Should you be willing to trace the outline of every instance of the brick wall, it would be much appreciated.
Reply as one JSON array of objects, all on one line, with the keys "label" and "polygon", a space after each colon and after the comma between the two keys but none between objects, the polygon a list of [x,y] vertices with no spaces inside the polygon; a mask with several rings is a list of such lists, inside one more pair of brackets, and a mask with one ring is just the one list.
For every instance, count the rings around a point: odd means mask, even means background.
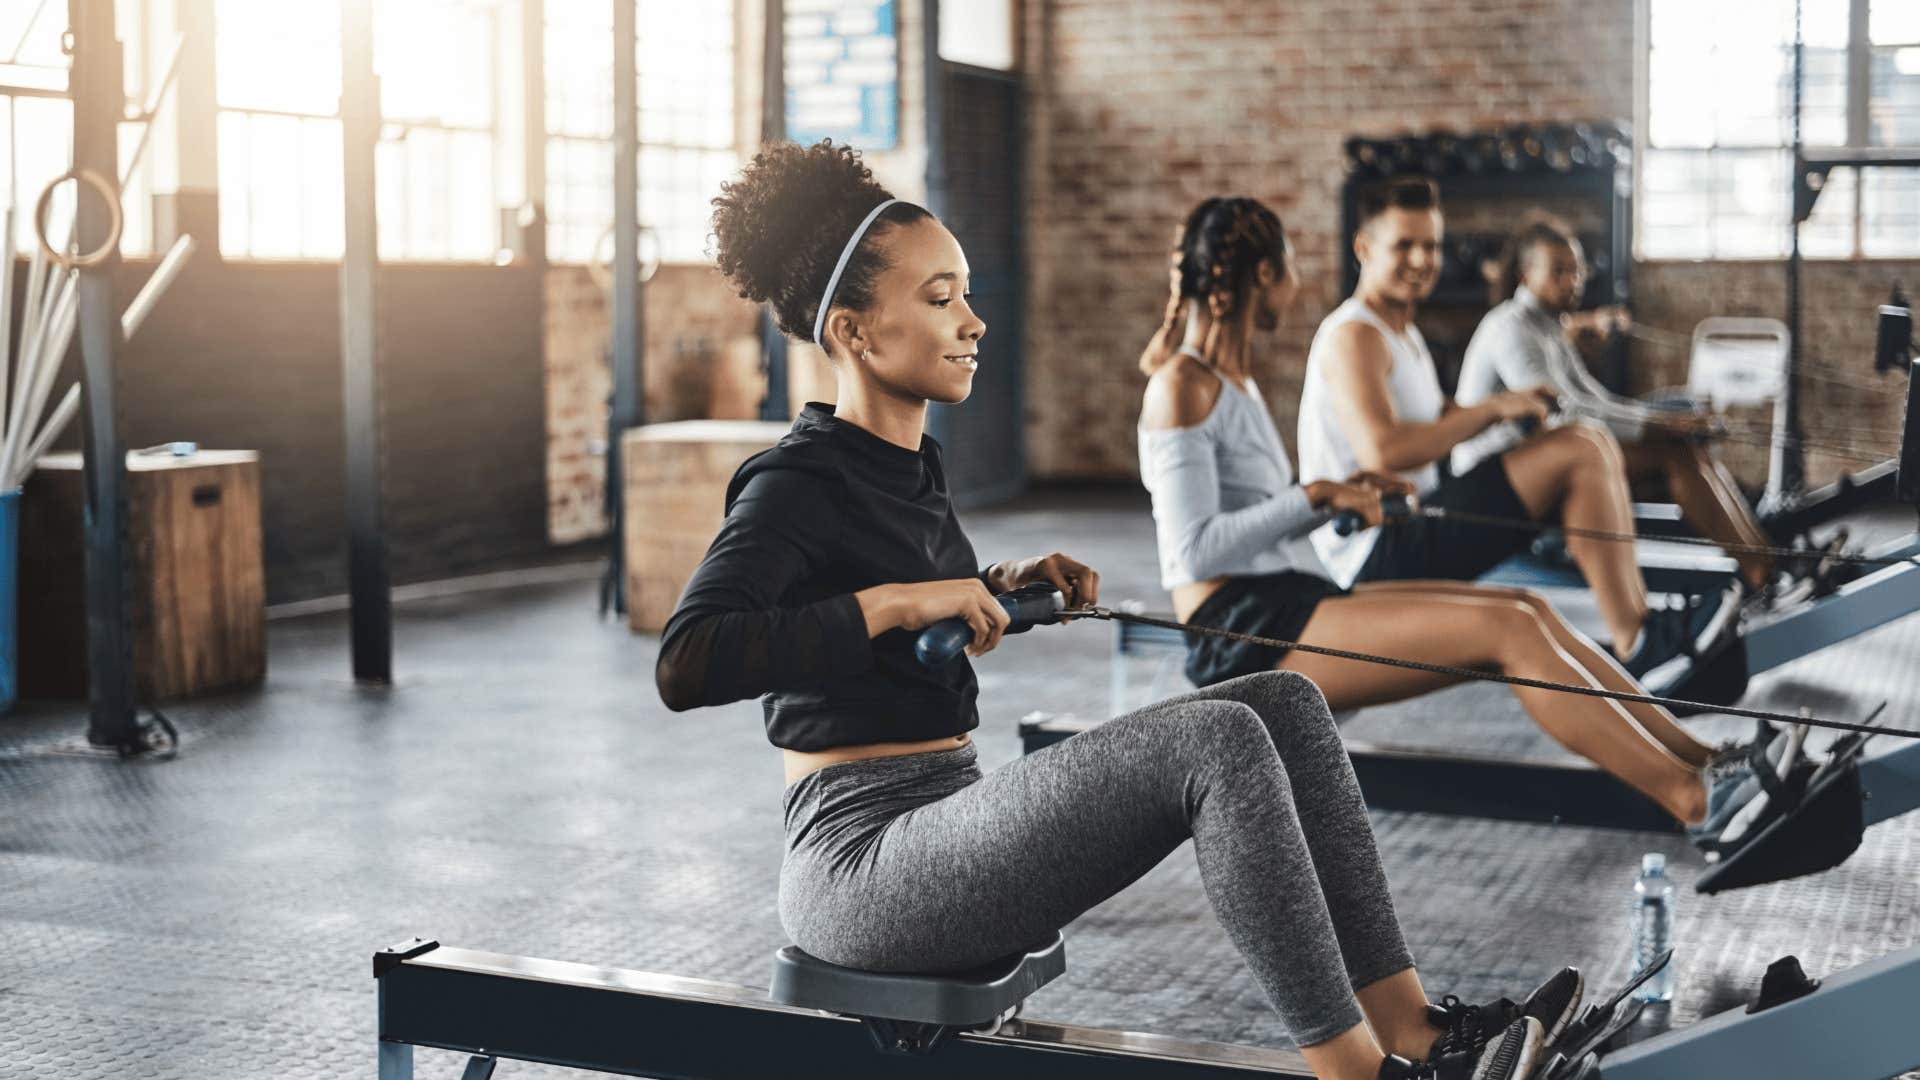
[{"label": "brick wall", "polygon": [[[606,534],[604,506],[606,407],[612,387],[608,355],[610,315],[605,289],[580,266],[554,266],[547,271],[544,340],[546,389],[548,533],[555,542],[570,542]],[[756,309],[735,296],[711,266],[663,266],[645,288],[645,418],[650,422],[709,417],[717,411],[712,406],[716,373],[727,369],[727,347],[757,335]]]},{"label": "brick wall", "polygon": [[[1903,421],[1906,379],[1898,375],[1874,376],[1875,308],[1885,302],[1891,281],[1920,283],[1920,261],[1817,261],[1805,263],[1801,342],[1802,424],[1809,444],[1806,454],[1808,483],[1815,485],[1894,454]],[[1779,261],[1706,263],[1650,262],[1635,266],[1636,315],[1642,323],[1686,336],[1700,319],[1717,314],[1786,318],[1785,266]],[[1684,350],[1636,341],[1632,376],[1635,390],[1684,383]],[[1728,443],[1722,454],[1744,482],[1757,486],[1766,481],[1768,451],[1762,446]]]},{"label": "brick wall", "polygon": [[[119,359],[120,431],[130,448],[176,440],[260,452],[267,599],[275,603],[346,591],[344,437],[336,264],[223,262],[201,257],[190,265]],[[378,334],[382,371],[386,537],[396,582],[439,578],[541,557],[548,549],[541,449],[545,440],[540,395],[539,287],[530,272],[518,267],[400,264],[380,268]],[[140,259],[124,265],[115,293],[130,298],[155,264]],[[77,345],[58,384],[62,388],[79,374]],[[59,445],[78,449],[77,423]]]},{"label": "brick wall", "polygon": [[[1264,342],[1255,360],[1290,444],[1307,344],[1318,321],[1339,301],[1339,200],[1346,137],[1632,116],[1632,0],[1492,0],[1307,2],[1229,0],[1051,0],[1029,3],[1023,30],[1028,72],[1028,208],[1027,428],[1031,468],[1039,478],[1132,477],[1136,471],[1134,430],[1143,380],[1133,365],[1164,304],[1166,247],[1174,225],[1196,201],[1211,194],[1244,193],[1269,202],[1287,223],[1306,280],[1290,324]],[[1653,264],[1638,268],[1634,286],[1643,318],[1684,331],[1705,314],[1784,311],[1779,266],[1748,264]],[[1870,312],[1895,271],[1912,283],[1913,266],[1818,264],[1808,266],[1809,363],[1840,362],[1836,354],[1871,342]],[[1859,403],[1823,384],[1808,387],[1808,419]],[[1830,474],[1836,463],[1815,455],[1816,477]]]},{"label": "brick wall", "polygon": [[[611,320],[603,289],[592,283],[584,267],[552,267],[547,279],[546,358],[547,385],[549,534],[558,542],[604,535],[604,458],[588,447],[604,441],[605,405],[611,387],[606,355]],[[739,402],[761,396],[751,384],[758,366],[741,351],[727,353],[740,336],[758,334],[755,309],[739,300],[710,266],[663,266],[646,290],[646,414],[648,421],[740,417]],[[900,142],[894,150],[867,152],[864,157],[879,181],[903,199],[924,199],[926,155],[919,8],[910,4],[897,7],[901,71]],[[737,4],[738,42],[735,124],[745,163],[759,135],[762,5]],[[790,346],[792,401],[832,397],[832,383],[815,349],[795,343]]]}]

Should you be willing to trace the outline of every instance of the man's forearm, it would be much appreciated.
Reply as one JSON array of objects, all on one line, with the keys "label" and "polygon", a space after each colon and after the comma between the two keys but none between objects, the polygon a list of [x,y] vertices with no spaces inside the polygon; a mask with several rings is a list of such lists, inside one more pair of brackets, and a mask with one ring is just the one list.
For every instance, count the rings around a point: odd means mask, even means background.
[{"label": "man's forearm", "polygon": [[1361,465],[1403,472],[1425,467],[1448,455],[1455,446],[1490,426],[1499,417],[1487,403],[1453,409],[1432,422],[1399,422],[1394,424],[1374,446],[1377,461],[1362,460]]}]

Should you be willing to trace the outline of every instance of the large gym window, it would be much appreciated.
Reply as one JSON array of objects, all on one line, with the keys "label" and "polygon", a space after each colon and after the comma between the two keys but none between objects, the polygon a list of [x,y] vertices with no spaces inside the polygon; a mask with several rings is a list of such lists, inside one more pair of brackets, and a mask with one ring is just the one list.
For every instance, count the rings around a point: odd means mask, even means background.
[{"label": "large gym window", "polygon": [[[71,63],[60,42],[68,24],[67,5],[48,0],[7,4],[0,0],[0,206],[15,207],[15,252],[30,252],[37,243],[31,215],[45,186],[72,164],[73,117],[68,82]],[[136,163],[133,157],[145,134],[145,123],[129,122],[118,127],[118,160],[124,179],[121,196],[123,225],[119,246],[122,255],[138,257],[152,254],[152,179],[156,155],[150,142]],[[143,0],[115,0],[116,33],[123,44],[123,79],[130,116],[135,107],[157,104],[163,111],[174,107],[170,98],[152,101],[158,73],[145,61],[156,43],[150,40]],[[73,189],[67,184],[51,200],[50,237],[58,242],[71,225]]]},{"label": "large gym window", "polygon": [[[656,232],[663,261],[685,263],[705,262],[711,198],[737,165],[734,106],[734,24],[732,3],[686,4],[677,0],[636,0],[639,131],[639,221]],[[613,121],[611,15],[605,4],[549,4],[546,8],[547,185],[548,255],[553,261],[578,263],[611,258],[613,207]]]},{"label": "large gym window", "polygon": [[[253,0],[217,0],[215,50],[219,122],[222,250],[226,256],[262,258],[338,258],[343,249],[342,135],[338,115],[341,73],[339,0],[305,0],[297,4],[263,4]],[[491,0],[378,0],[375,6],[375,68],[381,79],[382,134],[377,152],[377,211],[381,258],[404,260],[492,260],[500,244],[495,159],[496,4]]]},{"label": "large gym window", "polygon": [[[1637,128],[1642,138],[1636,254],[1651,258],[1779,258],[1789,251],[1794,0],[1642,0],[1648,46]],[[1802,0],[1805,53],[1802,117],[1803,143],[1810,148],[1920,146],[1920,5],[1911,0]],[[1836,169],[1801,235],[1802,252],[1813,257],[1903,257],[1920,255],[1920,171],[1890,168]]]}]

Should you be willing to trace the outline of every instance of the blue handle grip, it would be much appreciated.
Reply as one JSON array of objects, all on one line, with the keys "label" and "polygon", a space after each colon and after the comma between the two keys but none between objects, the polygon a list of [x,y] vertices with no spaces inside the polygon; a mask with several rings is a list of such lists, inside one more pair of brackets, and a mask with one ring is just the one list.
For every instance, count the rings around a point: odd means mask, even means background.
[{"label": "blue handle grip", "polygon": [[[1061,594],[1047,587],[1029,586],[1011,593],[995,596],[995,600],[1009,616],[1010,624],[1006,633],[1018,633],[1044,622],[1049,622],[1065,607]],[[943,665],[953,660],[973,639],[973,630],[963,618],[953,617],[933,624],[922,631],[915,644],[916,656],[922,664],[931,667]]]}]

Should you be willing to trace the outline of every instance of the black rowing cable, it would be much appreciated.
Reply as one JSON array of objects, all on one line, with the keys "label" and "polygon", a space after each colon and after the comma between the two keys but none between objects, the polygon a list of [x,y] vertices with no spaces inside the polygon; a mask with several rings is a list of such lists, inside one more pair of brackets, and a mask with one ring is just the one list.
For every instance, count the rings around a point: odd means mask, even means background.
[{"label": "black rowing cable", "polygon": [[1872,723],[1846,721],[1731,706],[1723,706],[1659,696],[1572,685],[1476,669],[1402,659],[1254,635],[1095,606],[1061,610],[1058,619],[1088,618],[1133,623],[1282,649],[1432,673],[1460,679],[1497,683],[1685,710],[1743,717],[1779,724],[1798,724],[1873,735],[1882,734],[1920,740],[1920,730],[1878,726]]}]

